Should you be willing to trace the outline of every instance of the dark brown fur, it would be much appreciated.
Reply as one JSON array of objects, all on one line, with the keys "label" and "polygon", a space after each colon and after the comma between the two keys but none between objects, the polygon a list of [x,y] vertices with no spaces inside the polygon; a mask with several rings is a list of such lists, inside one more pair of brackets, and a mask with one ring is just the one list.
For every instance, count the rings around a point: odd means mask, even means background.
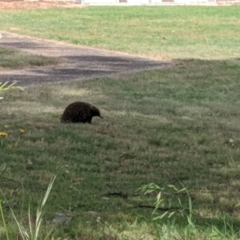
[{"label": "dark brown fur", "polygon": [[99,109],[92,105],[88,103],[82,102],[74,102],[67,106],[62,115],[61,120],[62,123],[87,123],[91,123],[92,119],[92,117],[97,116],[102,118],[100,113]]}]

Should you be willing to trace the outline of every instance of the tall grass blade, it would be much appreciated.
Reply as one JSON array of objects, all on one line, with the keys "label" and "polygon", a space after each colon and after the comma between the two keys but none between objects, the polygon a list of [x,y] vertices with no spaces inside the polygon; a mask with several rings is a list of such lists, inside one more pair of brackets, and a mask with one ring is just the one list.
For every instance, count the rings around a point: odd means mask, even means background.
[{"label": "tall grass blade", "polygon": [[56,176],[54,176],[51,180],[49,184],[46,192],[42,202],[40,206],[37,210],[36,223],[36,229],[35,233],[34,240],[37,240],[38,238],[39,233],[40,229],[43,219],[43,209],[45,205],[50,193],[53,186],[54,182],[56,178]]},{"label": "tall grass blade", "polygon": [[31,219],[30,204],[29,203],[28,214],[29,228],[30,236],[33,236],[32,224]]},{"label": "tall grass blade", "polygon": [[[11,210],[12,213],[15,221],[18,227],[18,228],[23,240],[35,240],[39,239],[39,234],[43,220],[43,209],[46,203],[52,188],[54,182],[56,178],[56,176],[54,176],[51,180],[48,186],[47,190],[39,208],[37,209],[36,216],[35,226],[32,225],[31,216],[31,212],[30,207],[29,205],[28,212],[28,229],[23,226],[18,220],[15,215],[12,209]],[[50,232],[49,234],[46,234],[49,236]]]},{"label": "tall grass blade", "polygon": [[21,90],[25,90],[21,87],[19,86],[13,86],[16,85],[16,82],[14,82],[8,85],[9,82],[8,81],[4,83],[1,83],[0,81],[0,92],[6,90],[8,90],[12,88],[16,88]]},{"label": "tall grass blade", "polygon": [[7,228],[5,219],[2,207],[2,201],[0,198],[0,211],[3,224],[4,229],[5,231],[6,239],[9,240],[8,229]]},{"label": "tall grass blade", "polygon": [[11,210],[12,214],[15,221],[18,227],[18,228],[23,240],[30,240],[30,238],[26,230],[23,225],[19,222],[14,213],[12,209]]}]

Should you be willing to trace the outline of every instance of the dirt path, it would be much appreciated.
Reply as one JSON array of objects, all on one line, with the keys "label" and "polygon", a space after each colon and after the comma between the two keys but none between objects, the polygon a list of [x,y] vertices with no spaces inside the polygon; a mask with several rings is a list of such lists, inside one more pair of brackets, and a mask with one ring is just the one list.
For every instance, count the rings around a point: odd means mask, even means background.
[{"label": "dirt path", "polygon": [[4,0],[0,0],[0,10],[7,10],[26,9],[40,9],[59,8],[68,8],[85,7],[83,5],[68,2],[62,1],[40,1],[22,1]]},{"label": "dirt path", "polygon": [[146,69],[156,69],[165,67],[169,65],[169,63],[127,54],[109,51],[63,43],[15,34],[7,32],[0,32],[2,34],[2,38],[0,42],[0,47],[3,47],[13,49],[17,49],[35,54],[60,58],[62,63],[55,66],[28,68],[17,70],[12,70],[0,72],[0,82],[10,81],[11,82],[16,81],[23,86],[48,82],[59,82],[105,76],[115,74],[121,74],[131,72],[140,71]]}]

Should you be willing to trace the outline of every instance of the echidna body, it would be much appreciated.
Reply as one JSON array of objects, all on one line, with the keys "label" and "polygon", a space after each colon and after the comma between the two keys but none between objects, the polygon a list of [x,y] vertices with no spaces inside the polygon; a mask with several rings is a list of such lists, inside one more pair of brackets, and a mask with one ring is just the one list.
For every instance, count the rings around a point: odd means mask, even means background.
[{"label": "echidna body", "polygon": [[82,102],[74,102],[67,106],[62,115],[61,120],[62,123],[91,123],[92,119],[92,117],[97,116],[102,118],[102,117],[98,108],[88,103]]}]

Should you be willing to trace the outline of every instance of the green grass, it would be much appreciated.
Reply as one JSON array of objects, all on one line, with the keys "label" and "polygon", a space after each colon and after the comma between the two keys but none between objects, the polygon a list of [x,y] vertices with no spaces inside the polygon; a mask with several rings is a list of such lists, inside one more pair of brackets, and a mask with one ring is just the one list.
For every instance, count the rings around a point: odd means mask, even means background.
[{"label": "green grass", "polygon": [[28,10],[0,11],[0,29],[46,38],[78,44],[86,45],[144,55],[160,58],[203,58],[219,59],[239,57],[240,48],[239,41],[240,37],[239,26],[240,22],[239,13],[239,7],[235,6],[229,7],[167,7],[90,7],[71,9]]},{"label": "green grass", "polygon": [[[28,224],[28,206],[30,201],[32,212],[38,206],[52,176],[57,175],[53,188],[46,206],[45,218],[41,235],[55,228],[54,239],[91,239],[96,240],[127,239],[239,239],[240,208],[236,206],[239,202],[240,182],[239,178],[240,162],[240,129],[239,125],[240,109],[240,91],[239,78],[240,74],[238,16],[237,7],[187,7],[161,8],[139,7],[119,8],[90,7],[81,9],[14,11],[0,12],[0,28],[26,34],[151,56],[169,58],[176,64],[170,68],[152,71],[146,71],[127,75],[60,84],[45,85],[28,88],[23,92],[16,89],[2,92],[0,132],[7,132],[9,136],[0,140],[0,188],[6,198],[2,204],[11,239],[16,239],[18,230],[8,210],[10,205],[22,223]],[[151,205],[156,195],[146,196],[137,195],[136,189],[143,185],[152,182],[162,187],[168,184],[187,188],[192,199],[193,211],[193,224],[189,224],[186,219],[178,216],[174,222],[167,219],[161,222],[149,221],[153,209],[141,208],[138,204]],[[60,124],[60,116],[67,105],[75,100],[83,100],[99,107],[104,119],[94,118],[92,125]],[[57,225],[52,222],[57,212],[73,217],[70,223]],[[188,195],[180,194],[182,205],[188,207]],[[123,197],[110,195],[110,193],[123,193]],[[25,129],[26,133],[21,135],[18,129]],[[0,226],[0,238],[5,236]]]},{"label": "green grass", "polygon": [[[55,236],[71,236],[75,239],[80,236],[84,236],[88,239],[100,239],[101,233],[110,231],[115,236],[128,230],[135,240],[139,238],[135,235],[143,221],[134,222],[137,215],[149,217],[152,210],[135,207],[141,202],[140,196],[135,197],[135,190],[143,184],[154,182],[161,186],[172,184],[180,187],[184,185],[189,191],[193,200],[195,224],[200,226],[196,239],[202,234],[206,235],[216,227],[224,231],[222,213],[226,213],[231,217],[227,220],[233,224],[233,233],[237,232],[239,221],[239,210],[236,206],[239,202],[239,152],[240,134],[239,121],[240,111],[239,62],[230,60],[216,61],[189,60],[170,69],[143,72],[122,77],[97,79],[88,81],[56,85],[46,85],[27,89],[23,92],[15,90],[6,92],[2,104],[1,131],[5,131],[10,135],[4,139],[5,147],[1,151],[0,173],[6,168],[1,177],[1,188],[13,209],[23,217],[30,201],[36,207],[39,198],[44,192],[52,175],[58,175],[47,205],[47,219],[51,221],[57,211],[74,215],[73,222],[57,232]],[[65,106],[69,103],[78,99],[90,102],[100,108],[105,119],[94,118],[92,125],[66,125],[60,123],[59,118]],[[130,198],[112,197],[104,198],[106,193],[121,192],[128,194]],[[145,234],[156,235],[154,226],[150,223],[145,226]],[[13,147],[19,135],[19,128],[26,129],[26,134],[22,135],[17,147]],[[182,195],[182,203],[188,205],[187,196]],[[176,227],[176,234],[182,231]],[[100,223],[95,222],[101,216]],[[230,234],[228,227],[225,234]],[[229,142],[230,137],[235,143]],[[206,232],[200,232],[206,227]],[[93,229],[98,231],[92,234]]]},{"label": "green grass", "polygon": [[56,64],[59,62],[57,59],[52,58],[39,55],[33,55],[18,51],[14,50],[11,50],[3,48],[0,47],[0,56],[1,54],[0,63],[0,68],[12,68],[10,69],[17,68],[21,68],[33,66],[42,66]]}]

